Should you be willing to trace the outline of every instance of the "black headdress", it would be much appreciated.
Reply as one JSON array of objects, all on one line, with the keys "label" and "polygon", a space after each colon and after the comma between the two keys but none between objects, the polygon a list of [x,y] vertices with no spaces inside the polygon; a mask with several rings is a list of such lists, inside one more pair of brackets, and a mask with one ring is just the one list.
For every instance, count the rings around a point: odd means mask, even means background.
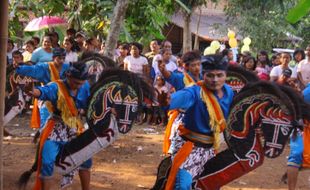
[{"label": "black headdress", "polygon": [[70,66],[68,70],[67,71],[68,76],[81,80],[86,80],[88,77],[88,70],[87,65],[83,62],[73,62],[75,63],[70,63]]},{"label": "black headdress", "polygon": [[227,57],[220,54],[213,54],[215,55],[211,55],[203,56],[201,60],[202,68],[203,71],[214,70],[222,70],[226,71],[228,67],[228,61]]}]

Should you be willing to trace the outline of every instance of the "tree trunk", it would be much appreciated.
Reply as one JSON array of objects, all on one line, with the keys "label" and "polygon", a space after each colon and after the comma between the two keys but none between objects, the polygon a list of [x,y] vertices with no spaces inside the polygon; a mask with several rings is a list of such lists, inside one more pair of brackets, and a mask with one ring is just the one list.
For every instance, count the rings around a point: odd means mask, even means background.
[{"label": "tree trunk", "polygon": [[186,51],[191,51],[192,49],[192,39],[190,27],[191,16],[192,15],[184,12],[183,15],[184,20],[183,33],[183,53],[188,52]]},{"label": "tree trunk", "polygon": [[8,6],[9,8],[8,0],[4,0],[1,4],[0,13],[0,21],[1,25],[0,30],[0,48],[1,46],[0,53],[0,190],[3,190],[3,153],[3,143],[2,145],[3,137],[3,133],[4,125],[3,127],[4,119],[4,108],[5,94],[6,74],[6,68],[7,58],[6,54],[8,35]]},{"label": "tree trunk", "polygon": [[195,39],[194,44],[194,48],[195,50],[199,50],[199,37],[198,33],[199,35],[199,30],[201,18],[202,12],[201,8],[199,8],[199,12],[200,10],[199,15],[197,25]]},{"label": "tree trunk", "polygon": [[104,54],[106,56],[112,59],[114,58],[115,49],[118,41],[119,37],[120,30],[123,23],[123,22],[126,12],[129,2],[129,0],[118,0],[114,9],[113,14],[111,21],[111,25],[109,31],[106,42],[106,48]]}]

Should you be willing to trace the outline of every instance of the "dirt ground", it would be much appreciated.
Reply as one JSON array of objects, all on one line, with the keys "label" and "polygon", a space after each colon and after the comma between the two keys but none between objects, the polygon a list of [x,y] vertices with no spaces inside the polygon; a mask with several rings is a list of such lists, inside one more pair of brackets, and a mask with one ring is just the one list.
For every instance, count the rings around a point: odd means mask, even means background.
[{"label": "dirt ground", "polygon": [[[94,158],[91,176],[91,190],[133,190],[150,189],[154,183],[158,164],[163,157],[161,157],[161,148],[163,136],[163,128],[161,127],[142,125],[144,126],[134,126],[133,130],[128,134],[123,136],[109,147],[97,154]],[[35,145],[31,143],[32,137],[29,135],[35,131],[28,127],[29,119],[30,115],[24,114],[23,116],[19,116],[9,123],[6,129],[15,136],[11,139],[5,140],[3,144],[4,176],[4,190],[17,190],[16,182],[20,174],[26,170],[30,169],[33,162],[35,151]],[[280,182],[281,177],[286,168],[285,165],[289,149],[286,147],[285,152],[279,157],[275,159],[266,159],[263,166],[223,187],[222,190],[283,190],[287,189],[286,185]],[[308,170],[299,173],[297,189],[302,190],[310,190],[310,171]],[[76,190],[81,189],[77,175],[72,186],[65,188],[69,190]],[[34,181],[34,173],[26,189],[31,189]],[[55,176],[55,185],[52,189],[58,189],[59,176]]]}]

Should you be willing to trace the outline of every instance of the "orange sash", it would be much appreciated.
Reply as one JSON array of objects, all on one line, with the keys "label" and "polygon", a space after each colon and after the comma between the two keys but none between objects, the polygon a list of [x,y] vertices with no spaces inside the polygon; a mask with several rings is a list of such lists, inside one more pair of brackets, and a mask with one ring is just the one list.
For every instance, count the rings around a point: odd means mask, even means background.
[{"label": "orange sash", "polygon": [[65,85],[62,80],[58,80],[54,82],[56,82],[58,86],[58,94],[57,107],[60,111],[61,109],[61,117],[65,124],[70,127],[76,127],[79,134],[83,132],[83,126],[82,122],[78,117],[78,111],[76,107],[75,103],[73,99],[69,94],[68,90],[65,86]]},{"label": "orange sash", "polygon": [[[38,99],[36,98],[34,99],[33,108],[30,125],[31,128],[40,128],[40,114],[38,106]],[[52,82],[60,79],[59,73],[53,62],[50,62],[48,63],[49,67],[51,80]]]},{"label": "orange sash", "polygon": [[303,162],[302,167],[310,168],[310,123],[309,121],[305,121],[305,124],[303,134],[304,151],[303,152]]},{"label": "orange sash", "polygon": [[201,97],[202,99],[205,103],[206,104],[209,115],[210,122],[210,126],[213,132],[214,136],[214,147],[216,151],[219,149],[220,143],[220,133],[223,132],[226,127],[226,121],[222,110],[214,94],[209,90],[208,90],[202,80],[197,83],[201,88]]},{"label": "orange sash", "polygon": [[[167,124],[164,137],[163,148],[163,153],[166,154],[167,154],[171,144],[171,142],[169,138],[171,134],[171,129],[174,122],[179,113],[179,111],[177,110],[172,110],[168,113],[169,119],[168,124]],[[195,81],[192,79],[190,75],[185,72],[184,71],[184,76],[183,81],[185,85],[185,87],[189,87],[195,84]]]},{"label": "orange sash", "polygon": [[185,85],[185,87],[189,87],[195,84],[195,82],[191,77],[190,75],[185,72],[184,71],[184,76],[183,81]]},{"label": "orange sash", "polygon": [[[206,104],[207,109],[209,114],[210,122],[210,126],[213,132],[214,138],[214,139],[210,138],[206,138],[207,144],[211,144],[213,143],[216,151],[219,147],[220,143],[220,133],[224,130],[226,126],[226,122],[221,108],[216,98],[213,93],[206,88],[204,83],[202,82],[204,81],[200,81],[196,83],[201,87],[201,97],[202,99]],[[180,167],[184,161],[185,161],[191,152],[194,145],[194,143],[190,141],[187,141],[178,151],[173,160],[171,168],[167,182],[165,188],[165,190],[172,190],[174,189],[175,179]],[[190,132],[189,130],[185,128],[179,127],[181,134],[182,135],[189,134]],[[200,134],[195,134],[198,135]]]},{"label": "orange sash", "polygon": [[33,107],[31,119],[30,126],[31,128],[36,129],[40,128],[40,115],[38,105],[38,100],[39,99],[35,98],[33,103]]},{"label": "orange sash", "polygon": [[182,164],[187,158],[192,151],[194,145],[191,141],[187,141],[179,150],[175,156],[173,161],[172,164],[168,179],[165,188],[165,190],[172,190],[174,189],[175,179],[177,174],[179,170],[179,168]]},{"label": "orange sash", "polygon": [[40,138],[39,145],[39,149],[37,163],[38,161],[36,176],[35,186],[34,186],[33,190],[41,190],[41,184],[40,175],[42,160],[42,154],[43,146],[48,137],[52,131],[54,127],[55,123],[56,122],[52,119],[49,119],[46,124],[46,126],[43,131]]},{"label": "orange sash", "polygon": [[163,153],[166,154],[167,154],[171,144],[171,142],[169,138],[171,134],[171,129],[174,122],[174,121],[178,115],[179,113],[179,111],[177,110],[171,110],[173,111],[169,111],[168,116],[169,114],[169,119],[168,123],[166,127],[164,138],[163,147]]}]

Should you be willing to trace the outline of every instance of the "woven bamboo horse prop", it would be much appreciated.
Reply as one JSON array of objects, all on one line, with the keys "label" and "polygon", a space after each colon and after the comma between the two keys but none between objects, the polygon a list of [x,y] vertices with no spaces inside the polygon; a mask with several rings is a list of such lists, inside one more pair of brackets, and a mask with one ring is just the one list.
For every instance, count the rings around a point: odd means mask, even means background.
[{"label": "woven bamboo horse prop", "polygon": [[[31,90],[33,85],[34,80],[30,77],[23,76],[17,75],[14,71],[13,65],[9,65],[7,69],[7,80],[8,82],[6,86],[6,90],[8,95],[5,99],[5,108],[4,125],[5,125],[24,109],[25,105],[25,99],[27,96],[24,92],[28,90],[26,89]],[[83,53],[80,59],[84,61],[88,65],[90,78],[88,82],[92,85],[98,80],[100,75],[104,69],[108,68],[112,68],[116,65],[113,60],[112,60],[107,57],[102,56],[97,53],[87,52]]]},{"label": "woven bamboo horse prop", "polygon": [[[78,167],[84,162],[116,140],[119,133],[124,134],[129,132],[136,117],[138,112],[138,109],[142,104],[143,95],[149,98],[153,98],[153,88],[142,78],[131,72],[117,69],[109,69],[102,72],[101,76],[97,82],[91,87],[91,95],[88,102],[88,107],[86,116],[86,120],[89,127],[88,129],[76,138],[66,144],[56,157],[55,170],[62,175],[69,173]],[[37,163],[35,162],[30,170],[25,172],[20,176],[18,184],[20,188],[25,188],[30,176],[37,168]],[[117,113],[112,115],[112,109]]]},{"label": "woven bamboo horse prop", "polygon": [[[56,169],[62,174],[68,173],[93,156],[93,155],[106,147],[116,140],[119,133],[125,134],[131,129],[133,122],[137,115],[138,107],[142,102],[142,94],[147,97],[152,97],[153,91],[151,87],[141,78],[131,72],[119,70],[108,70],[103,72],[101,77],[97,83],[92,87],[91,92],[92,95],[89,101],[89,104],[87,112],[87,122],[90,127],[89,129],[75,139],[66,144],[64,148],[57,158]],[[110,109],[114,108],[117,113],[115,118]]]},{"label": "woven bamboo horse prop", "polygon": [[[266,82],[256,82],[258,83],[249,84],[235,96],[227,122],[228,124],[224,134],[226,143],[228,144],[229,148],[221,152],[214,158],[207,162],[204,170],[198,179],[194,179],[193,189],[212,190],[216,190],[228,183],[232,181],[262,165],[265,156],[271,158],[275,158],[281,154],[292,130],[297,127],[302,127],[299,123],[300,119],[310,119],[309,111],[309,106],[304,103],[302,99],[290,89],[283,87],[279,87],[273,84]],[[164,189],[166,180],[168,175],[172,160],[168,157],[162,161],[159,166],[156,183],[152,189],[155,190]]]},{"label": "woven bamboo horse prop", "polygon": [[12,65],[7,66],[7,79],[6,91],[7,95],[5,98],[5,103],[4,122],[4,126],[9,122],[18,114],[24,109],[25,105],[25,98],[28,96],[23,92],[26,90],[30,88],[31,89],[33,85],[33,81],[32,78],[28,77],[21,76],[16,74]]}]

